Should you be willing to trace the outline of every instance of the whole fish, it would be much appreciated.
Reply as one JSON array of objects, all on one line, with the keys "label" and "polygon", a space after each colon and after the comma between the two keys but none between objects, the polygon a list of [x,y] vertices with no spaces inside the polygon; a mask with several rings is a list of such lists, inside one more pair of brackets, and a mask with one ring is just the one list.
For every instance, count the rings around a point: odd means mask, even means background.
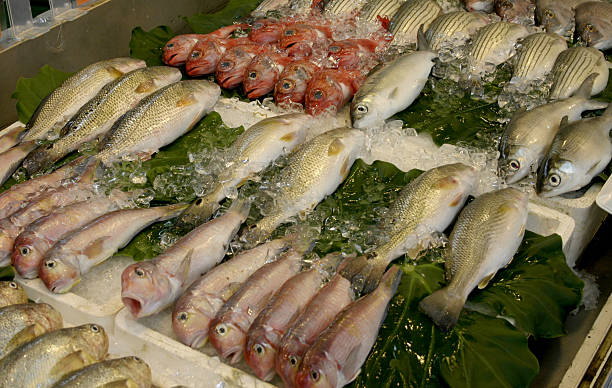
[{"label": "whole fish", "polygon": [[536,0],[536,18],[539,24],[545,28],[547,32],[565,36],[572,35],[574,28],[574,9],[580,4],[591,0],[567,0],[563,1],[553,0]]},{"label": "whole fish", "polygon": [[14,304],[18,304],[27,303],[28,301],[25,291],[21,285],[16,282],[12,281],[0,281],[0,308]]},{"label": "whole fish", "polygon": [[243,24],[234,24],[222,27],[208,34],[185,34],[176,36],[169,40],[163,48],[162,61],[171,66],[180,66],[184,64],[189,54],[196,43],[200,40],[210,38],[217,38],[224,39],[228,37],[237,30],[247,26]]},{"label": "whole fish", "polygon": [[417,32],[422,25],[425,31],[429,26],[442,12],[441,7],[433,0],[408,0],[401,5],[391,20],[389,32],[394,35],[395,39],[407,43],[417,43]]},{"label": "whole fish", "polygon": [[254,57],[271,49],[266,45],[261,45],[252,43],[248,44],[238,45],[227,50],[222,57],[217,65],[216,72],[216,80],[223,88],[232,89],[238,87],[243,81],[245,77],[245,69]]},{"label": "whole fish", "polygon": [[566,117],[551,147],[538,172],[537,193],[544,197],[551,197],[577,190],[585,186],[596,176],[604,170],[612,158],[612,145],[609,134],[612,129],[612,106],[609,105],[603,115],[598,117],[586,118],[568,125]]},{"label": "whole fish", "polygon": [[221,261],[225,255],[229,244],[248,215],[250,208],[250,202],[242,200],[236,200],[225,214],[205,224],[201,225],[183,237],[163,253],[150,261],[135,263],[126,268],[122,274],[122,300],[132,315],[137,318],[154,314],[174,303],[191,284]]},{"label": "whole fish", "polygon": [[420,31],[420,50],[412,53],[402,55],[391,61],[379,67],[372,72],[358,90],[351,103],[351,120],[354,128],[365,128],[378,124],[382,124],[387,119],[411,105],[420,94],[427,81],[437,55],[428,49],[421,29]]},{"label": "whole fish", "polygon": [[72,151],[76,150],[82,144],[106,133],[112,126],[115,121],[125,113],[136,106],[140,100],[159,89],[172,83],[179,81],[182,75],[179,70],[169,67],[159,66],[135,70],[106,85],[96,96],[81,108],[78,112],[66,125],[62,130],[62,137],[53,143],[39,148],[33,152],[24,160],[23,165],[30,175],[47,167]]},{"label": "whole fish", "polygon": [[489,23],[488,18],[483,14],[476,12],[458,11],[440,15],[431,23],[425,34],[428,43],[431,50],[436,52],[443,48],[453,48],[462,45],[481,28]]},{"label": "whole fish", "polygon": [[185,68],[188,75],[192,77],[211,74],[215,72],[218,64],[225,52],[229,49],[238,45],[248,44],[250,41],[248,37],[242,37],[244,38],[220,39],[209,38],[198,41],[190,52],[185,64]]},{"label": "whole fish", "polygon": [[295,380],[304,355],[323,331],[331,324],[338,313],[352,302],[355,298],[351,283],[337,272],[325,286],[318,291],[295,321],[294,325],[289,329],[283,337],[277,354],[276,371],[283,381],[287,388],[295,387]]},{"label": "whole fish", "polygon": [[495,0],[494,3],[495,12],[502,20],[514,23],[529,25],[534,25],[535,23],[534,17],[535,7],[535,2],[531,0]]},{"label": "whole fish", "polygon": [[80,326],[56,330],[38,337],[16,349],[0,361],[0,387],[5,388],[21,387],[26,388],[50,388],[65,375],[93,363],[103,360],[108,350],[108,338],[103,328],[95,324],[87,324]]},{"label": "whole fish", "polygon": [[282,106],[289,106],[293,103],[302,104],[304,103],[307,85],[312,78],[320,69],[319,65],[309,60],[299,60],[292,63],[285,67],[278,80],[275,86],[274,93],[274,98],[277,105]]},{"label": "whole fish", "polygon": [[312,115],[316,115],[324,113],[335,113],[350,100],[360,87],[366,78],[360,70],[326,69],[315,74],[308,84],[305,95],[305,100],[306,112]]},{"label": "whole fish", "polygon": [[35,141],[27,141],[19,144],[0,154],[0,185],[7,181],[16,170],[27,155],[39,145]]},{"label": "whole fish", "polygon": [[247,38],[254,42],[262,44],[274,43],[279,41],[282,35],[282,31],[284,27],[283,23],[277,20],[273,19],[259,19],[252,24]]},{"label": "whole fish", "polygon": [[594,1],[590,1],[580,4],[575,8],[576,30],[582,39],[589,46],[602,50],[607,50],[612,48],[612,4],[608,2]]},{"label": "whole fish", "polygon": [[515,183],[527,176],[533,168],[537,169],[553,141],[559,129],[559,124],[564,116],[568,116],[570,123],[579,120],[583,111],[605,108],[608,104],[590,99],[593,83],[598,74],[592,74],[583,83],[573,96],[568,98],[551,102],[537,107],[529,111],[522,111],[516,112],[506,127],[500,142],[500,157],[499,166],[500,174],[508,184]]},{"label": "whole fish", "polygon": [[305,355],[296,378],[296,385],[300,387],[342,387],[355,379],[359,372],[378,336],[378,331],[386,315],[388,304],[398,288],[401,277],[401,271],[398,266],[392,266],[384,275],[379,286],[374,291],[351,304],[340,313],[329,328],[325,330]]},{"label": "whole fish", "polygon": [[283,336],[293,324],[312,298],[335,271],[339,261],[343,257],[337,253],[329,255],[313,263],[313,267],[298,274],[287,280],[277,292],[266,307],[253,322],[248,331],[244,354],[245,360],[257,377],[265,381],[270,381],[275,374],[276,356]]},{"label": "whole fish", "polygon": [[258,315],[262,312],[272,297],[284,283],[299,272],[301,268],[302,253],[292,249],[277,260],[269,263],[258,269],[229,299],[217,313],[215,317],[210,323],[209,340],[222,358],[228,359],[231,364],[235,364],[242,356],[249,328]]},{"label": "whole fish", "polygon": [[560,99],[569,97],[575,92],[586,78],[593,73],[599,74],[594,81],[591,95],[597,94],[604,90],[608,82],[609,72],[608,68],[610,65],[606,60],[602,52],[592,47],[572,47],[559,54],[552,70],[553,78],[553,84],[550,93],[549,99]]},{"label": "whole fish", "polygon": [[26,303],[22,304],[15,304],[0,308],[0,360],[16,348],[27,342],[48,332],[58,329],[62,327],[62,316],[50,305],[43,303]]},{"label": "whole fish", "polygon": [[143,60],[128,58],[116,58],[98,62],[84,68],[67,79],[44,99],[41,102],[26,126],[26,131],[22,140],[26,141],[43,139],[47,137],[56,137],[69,119],[86,103],[92,98],[108,83],[133,70],[147,66]]},{"label": "whole fish", "polygon": [[487,25],[479,30],[473,40],[468,57],[468,67],[471,74],[478,75],[485,73],[490,73],[494,71],[496,66],[504,62],[515,54],[514,45],[518,39],[525,37],[530,33],[524,25],[505,22],[498,22]]},{"label": "whole fish", "polygon": [[335,41],[328,47],[328,58],[333,65],[331,67],[335,68],[350,69],[357,69],[362,68],[364,63],[371,62],[376,62],[376,54],[379,49],[383,47],[386,42],[372,39],[347,39],[339,41]]},{"label": "whole fish", "polygon": [[552,70],[555,62],[560,53],[567,49],[567,44],[566,40],[557,34],[547,33],[536,33],[528,36],[523,40],[517,50],[516,63],[514,66],[511,82],[521,82],[539,80],[544,79]]},{"label": "whole fish", "polygon": [[450,236],[450,242],[445,263],[448,285],[425,298],[419,303],[419,307],[444,331],[451,329],[456,323],[468,296],[475,287],[484,289],[499,269],[509,264],[521,243],[524,234],[528,211],[528,194],[513,188],[506,188],[481,195],[469,204],[461,213]]},{"label": "whole fish", "polygon": [[490,13],[494,11],[494,0],[463,0],[466,9],[471,12],[477,12]]},{"label": "whole fish", "polygon": [[335,117],[324,116],[314,117],[301,113],[292,113],[264,119],[253,125],[240,135],[224,153],[227,159],[226,168],[217,179],[218,183],[213,187],[212,191],[196,201],[181,217],[182,222],[192,225],[197,225],[208,219],[217,210],[219,202],[226,198],[227,194],[233,189],[263,170],[278,158],[291,152],[302,143],[316,135],[332,129],[336,123]]},{"label": "whole fish", "polygon": [[215,318],[217,313],[239,287],[257,270],[274,259],[290,245],[290,238],[276,239],[241,253],[212,269],[193,284],[178,300],[173,311],[173,331],[181,342],[193,348],[200,348],[207,343],[211,320]]},{"label": "whole fish", "polygon": [[287,166],[274,177],[271,186],[275,192],[275,199],[273,207],[264,218],[260,220],[243,235],[244,239],[251,244],[265,240],[279,225],[287,221],[295,215],[308,213],[329,194],[333,193],[348,174],[352,165],[362,151],[365,143],[365,134],[361,131],[348,128],[338,128],[320,135],[307,142],[290,155]]},{"label": "whole fish", "polygon": [[442,166],[426,171],[404,188],[389,209],[380,226],[382,236],[374,249],[366,255],[352,260],[341,270],[341,274],[348,279],[352,280],[357,284],[355,276],[362,277],[363,290],[358,290],[365,293],[373,291],[388,265],[397,258],[405,254],[413,258],[429,245],[431,235],[443,232],[452,222],[460,211],[476,183],[477,177],[475,168],[459,163]]},{"label": "whole fish", "polygon": [[57,243],[43,256],[39,271],[39,276],[48,289],[55,293],[66,293],[81,280],[81,276],[87,272],[93,267],[108,259],[121,248],[128,244],[132,238],[142,230],[153,223],[167,220],[178,216],[186,207],[182,204],[146,208],[117,210],[98,217],[81,228],[74,231]]},{"label": "whole fish", "polygon": [[394,16],[405,0],[381,0],[379,1],[367,1],[363,7],[359,15],[360,19],[371,22],[378,22],[382,19],[389,20]]},{"label": "whole fish", "polygon": [[11,261],[13,266],[20,276],[29,279],[37,278],[40,264],[45,254],[60,240],[73,231],[81,228],[98,217],[127,205],[126,198],[120,193],[112,192],[113,199],[104,195],[94,197],[86,201],[74,203],[57,210],[50,214],[40,218],[28,226],[15,240]]},{"label": "whole fish", "polygon": [[106,136],[100,143],[100,151],[96,157],[104,164],[108,165],[125,157],[137,156],[142,159],[148,158],[162,147],[172,142],[187,132],[206,114],[212,110],[220,95],[220,88],[214,83],[204,80],[188,80],[178,82],[161,89],[142,100],[136,107],[121,117],[108,132]]},{"label": "whole fish", "polygon": [[279,53],[264,53],[253,58],[251,62],[247,65],[243,82],[243,89],[248,98],[253,99],[258,98],[272,92],[277,81],[286,66],[295,59]]},{"label": "whole fish", "polygon": [[25,126],[16,126],[8,130],[3,130],[0,136],[0,153],[7,151],[9,149],[18,143],[20,138],[25,130]]},{"label": "whole fish", "polygon": [[60,381],[55,384],[52,388],[73,388],[96,387],[113,387],[148,388],[152,387],[151,371],[147,363],[138,357],[130,356],[121,358],[102,361],[85,367],[66,376]]}]

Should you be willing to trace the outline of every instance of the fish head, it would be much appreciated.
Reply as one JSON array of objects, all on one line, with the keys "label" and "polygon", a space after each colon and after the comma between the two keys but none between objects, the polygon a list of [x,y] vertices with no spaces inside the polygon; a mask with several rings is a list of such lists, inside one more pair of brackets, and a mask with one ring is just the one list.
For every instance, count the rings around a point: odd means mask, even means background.
[{"label": "fish head", "polygon": [[46,328],[51,329],[61,328],[63,324],[63,319],[61,314],[51,306],[45,303],[39,303],[38,309],[41,311],[45,322],[41,322]]},{"label": "fish head", "polygon": [[147,73],[151,78],[156,87],[159,88],[172,84],[181,80],[182,75],[179,69],[173,67],[163,66],[155,66],[147,68]]},{"label": "fish head", "polygon": [[386,101],[383,99],[373,99],[369,96],[365,95],[366,96],[355,96],[350,106],[350,114],[353,128],[363,129],[377,124],[377,123],[381,124],[386,120],[385,110]]},{"label": "fish head", "polygon": [[284,49],[288,48],[297,43],[302,42],[311,41],[315,32],[313,27],[303,23],[292,23],[284,26],[281,34],[280,41],[280,47]]},{"label": "fish head", "polygon": [[73,286],[79,282],[81,273],[79,264],[78,263],[79,259],[76,253],[67,253],[59,257],[52,255],[49,257],[43,259],[40,265],[39,276],[48,289],[55,293],[64,293],[69,291]]},{"label": "fish head", "polygon": [[522,145],[511,145],[502,141],[502,144],[500,148],[500,157],[498,169],[500,177],[504,178],[507,184],[513,184],[526,177],[531,172],[531,168],[538,159],[530,147]]},{"label": "fish head", "polygon": [[313,78],[309,84],[306,91],[305,97],[306,113],[313,115],[317,115],[335,109],[337,110],[344,100],[344,93],[341,85],[332,78],[326,75],[319,77]]},{"label": "fish head", "polygon": [[165,64],[172,66],[179,66],[185,63],[190,52],[194,45],[199,39],[196,34],[186,34],[184,35],[179,35],[169,40],[162,49],[162,59]]},{"label": "fish head", "polygon": [[489,13],[493,12],[494,8],[494,0],[465,0],[466,9],[471,12],[475,12],[476,11],[480,12]]},{"label": "fish head", "polygon": [[201,102],[207,105],[211,101],[214,103],[220,95],[221,91],[220,87],[216,83],[206,80],[186,80],[181,82],[184,94],[177,104],[181,104],[185,101],[186,95],[188,102],[185,103],[190,105],[191,98],[192,96],[194,101]]},{"label": "fish head", "polygon": [[143,60],[134,58],[124,57],[119,58],[114,58],[107,61],[109,65],[123,73],[127,73],[133,70],[146,67],[146,62]]},{"label": "fish head", "polygon": [[108,336],[104,328],[97,324],[85,324],[76,328],[78,337],[80,337],[89,345],[87,349],[88,352],[96,361],[104,359],[108,352],[109,343]]},{"label": "fish head", "polygon": [[[246,343],[244,356],[247,363],[251,368],[257,377],[265,381],[271,380],[275,373],[275,364],[277,351],[266,338],[266,333],[261,331],[258,333],[252,333],[250,332]],[[280,337],[278,339],[280,343]]]},{"label": "fish head", "polygon": [[229,360],[231,364],[233,364],[239,361],[241,357],[246,339],[246,333],[237,325],[227,320],[221,319],[216,319],[211,322],[211,326],[209,330],[209,339],[211,343],[222,357]]},{"label": "fish head", "polygon": [[334,42],[329,46],[328,51],[328,57],[336,67],[340,67],[344,68],[351,67],[355,65],[361,60],[360,55],[361,50],[358,44],[350,40],[343,40]]},{"label": "fish head", "polygon": [[340,381],[339,376],[340,370],[337,366],[337,363],[333,360],[328,359],[326,355],[316,354],[306,356],[296,376],[296,386],[304,388],[312,387],[321,388],[336,387]]},{"label": "fish head", "polygon": [[612,21],[605,18],[590,15],[591,17],[586,20],[577,20],[576,25],[577,32],[583,41],[589,46],[602,50],[606,49],[612,33]]},{"label": "fish head", "polygon": [[133,316],[137,318],[155,313],[159,308],[159,306],[165,303],[168,296],[172,294],[170,281],[167,275],[162,274],[156,266],[150,260],[145,262],[135,263],[127,267],[123,272],[121,278],[122,286],[122,290],[121,294],[123,302]]},{"label": "fish head", "polygon": [[562,36],[566,35],[572,27],[572,20],[574,17],[574,13],[570,6],[562,4],[566,2],[557,2],[554,4],[552,3],[542,7],[536,7],[536,15],[540,25],[541,25],[550,33],[555,33]]},{"label": "fish head", "polygon": [[0,281],[0,301],[9,301],[19,303],[27,303],[27,297],[25,291],[22,286],[18,283],[14,281]]},{"label": "fish head", "polygon": [[279,75],[277,63],[268,55],[264,54],[256,57],[250,62],[245,71],[243,86],[244,91],[250,99],[258,98],[272,91]]},{"label": "fish head", "polygon": [[278,104],[303,103],[308,83],[312,77],[313,73],[309,68],[301,63],[295,63],[290,66],[281,76],[280,80],[276,84],[274,94],[276,103]]},{"label": "fish head", "polygon": [[210,323],[215,315],[216,309],[212,309],[209,313],[189,303],[185,303],[182,299],[178,301],[173,313],[172,320],[173,330],[181,342],[195,349],[200,348],[206,344],[208,338]]},{"label": "fish head", "polygon": [[27,172],[31,176],[40,171],[49,167],[62,156],[62,150],[57,149],[56,143],[50,143],[45,145],[40,146],[28,154],[22,163],[22,166]]},{"label": "fish head", "polygon": [[216,73],[217,82],[224,88],[229,89],[234,88],[240,85],[244,78],[244,73],[246,68],[254,56],[253,49],[245,45],[243,46],[236,46],[226,51],[217,66]]},{"label": "fish head", "polygon": [[572,161],[563,159],[556,158],[553,156],[544,160],[538,172],[536,187],[536,192],[543,197],[553,197],[561,194],[579,189],[581,186],[578,182],[578,177],[583,175],[584,171],[581,171]]},{"label": "fish head", "polygon": [[151,380],[151,371],[149,365],[142,359],[138,357],[134,356],[129,356],[116,360],[121,362],[124,366],[125,370],[129,370],[131,375],[133,375],[136,381],[143,382],[147,382]]},{"label": "fish head", "polygon": [[197,42],[189,54],[185,65],[186,71],[189,76],[197,76],[210,74],[215,72],[217,66],[223,55],[224,51],[219,41],[212,39],[204,39]]},{"label": "fish head", "polygon": [[530,0],[496,0],[494,4],[495,8],[495,12],[504,20],[515,22],[519,22],[524,19],[529,18],[533,19],[533,14],[535,7]]},{"label": "fish head", "polygon": [[450,206],[456,206],[461,207],[467,197],[473,190],[478,176],[477,171],[474,167],[461,163],[454,163],[441,166],[436,169],[439,177],[433,188],[436,191],[441,195],[443,199],[442,203],[450,204]]},{"label": "fish head", "polygon": [[295,386],[296,376],[301,365],[303,356],[308,349],[308,345],[302,342],[293,340],[294,341],[283,341],[283,343],[277,354],[276,367],[277,372],[287,387]]},{"label": "fish head", "polygon": [[30,279],[38,277],[38,272],[40,264],[43,258],[43,254],[46,249],[42,246],[43,242],[38,237],[23,233],[15,241],[15,245],[12,253],[11,260],[13,265],[18,273],[25,278]]},{"label": "fish head", "polygon": [[276,42],[280,40],[283,30],[283,25],[277,21],[272,19],[261,19],[254,22],[251,26],[251,30],[249,33],[249,38],[254,42],[260,43],[262,44]]}]

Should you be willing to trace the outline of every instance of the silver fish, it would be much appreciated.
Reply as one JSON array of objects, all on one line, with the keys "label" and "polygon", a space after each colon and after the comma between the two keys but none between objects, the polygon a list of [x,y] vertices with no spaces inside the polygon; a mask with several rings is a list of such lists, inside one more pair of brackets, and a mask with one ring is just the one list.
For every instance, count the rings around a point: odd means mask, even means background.
[{"label": "silver fish", "polygon": [[211,111],[220,94],[220,86],[205,80],[189,80],[175,83],[165,87],[145,98],[135,107],[114,124],[100,145],[100,151],[97,158],[107,165],[124,157],[137,155],[146,158],[158,151],[163,146],[169,144],[188,131],[206,114]]},{"label": "silver fish", "polygon": [[468,57],[468,67],[471,74],[480,75],[484,73],[492,73],[498,65],[506,61],[515,54],[514,46],[517,40],[521,38],[526,37],[529,33],[525,26],[517,24],[505,22],[496,22],[488,25],[480,29],[477,33],[471,45]]},{"label": "silver fish", "polygon": [[566,117],[557,135],[538,173],[537,190],[542,197],[551,197],[580,189],[589,183],[593,178],[604,170],[612,158],[612,145],[609,134],[612,129],[612,106],[610,104],[602,116],[584,119],[568,125]]},{"label": "silver fish", "polygon": [[256,9],[251,12],[251,15],[257,17],[265,17],[269,11],[279,10],[283,8],[288,6],[291,0],[263,0],[257,7]]},{"label": "silver fish", "polygon": [[7,181],[20,165],[22,160],[33,150],[37,147],[37,143],[34,141],[26,141],[28,142],[23,142],[15,146],[4,152],[0,153],[0,185]]},{"label": "silver fish", "polygon": [[562,1],[554,0],[536,0],[536,13],[535,13],[538,23],[545,28],[547,32],[557,34],[564,37],[572,35],[574,30],[574,9],[580,4],[591,0],[566,0]]},{"label": "silver fish", "polygon": [[406,0],[374,0],[372,1],[367,1],[365,5],[362,9],[359,15],[361,19],[371,22],[377,22],[379,17],[384,18],[391,19]]},{"label": "silver fish", "polygon": [[491,22],[483,13],[473,12],[457,11],[440,15],[431,23],[425,34],[431,50],[436,52],[443,48],[451,48],[463,45],[466,41],[480,29]]},{"label": "silver fish", "polygon": [[14,304],[20,304],[28,302],[27,296],[24,289],[19,283],[12,281],[0,281],[0,308]]},{"label": "silver fish", "polygon": [[108,131],[116,120],[133,107],[144,97],[165,86],[180,80],[181,74],[179,70],[171,67],[159,66],[133,70],[105,86],[95,97],[82,107],[72,119],[66,124],[61,133],[62,137],[51,144],[42,146],[32,153],[24,160],[23,165],[30,175],[48,166],[74,150],[84,143],[92,140]]},{"label": "silver fish", "polygon": [[550,73],[559,54],[567,49],[567,42],[563,38],[556,34],[548,33],[536,33],[528,36],[522,40],[518,49],[517,48],[516,63],[514,66],[511,82],[523,82],[544,79],[548,73]]},{"label": "silver fish", "polygon": [[128,388],[150,388],[152,384],[151,371],[147,363],[138,357],[131,356],[122,358],[108,360],[99,362],[85,367],[66,376],[60,381],[53,386],[53,388],[71,388],[100,387],[109,388],[114,387],[118,388],[123,387]]},{"label": "silver fish", "polygon": [[3,130],[0,136],[0,153],[1,153],[6,151],[18,143],[20,138],[25,130],[25,126],[16,126],[8,130]]},{"label": "silver fish", "polygon": [[608,69],[610,65],[606,60],[602,52],[592,47],[572,47],[562,52],[557,58],[552,71],[553,77],[553,84],[550,93],[549,99],[560,99],[569,97],[575,92],[586,78],[593,73],[599,74],[594,81],[591,95],[597,94],[604,90],[608,82],[609,73]]},{"label": "silver fish", "polygon": [[394,40],[400,40],[406,43],[417,43],[417,32],[422,25],[424,32],[429,26],[442,12],[441,8],[434,0],[408,0],[402,4],[391,19],[389,31],[394,35]]},{"label": "silver fish", "polygon": [[537,107],[529,111],[522,111],[516,112],[506,127],[500,142],[500,157],[499,166],[500,174],[508,184],[515,183],[527,176],[532,169],[536,170],[549,148],[559,128],[559,124],[564,116],[568,116],[570,123],[579,120],[583,111],[606,108],[609,104],[589,99],[596,74],[591,74],[573,96],[566,99],[551,102]]},{"label": "silver fish", "polygon": [[69,119],[86,103],[98,93],[103,86],[129,72],[147,66],[143,60],[128,58],[116,58],[108,60],[100,61],[86,67],[67,79],[41,102],[26,126],[26,132],[22,140],[26,141],[43,139],[49,135],[56,137]]},{"label": "silver fish", "polygon": [[103,359],[108,352],[108,338],[106,332],[101,326],[94,324],[87,324],[71,328],[60,329],[40,336],[16,349],[0,361],[0,388],[7,388],[21,387],[26,388],[49,388],[67,374]]},{"label": "silver fish", "polygon": [[366,0],[332,0],[325,3],[324,12],[327,15],[335,15],[340,16],[352,14],[353,12],[362,8],[367,2]]},{"label": "silver fish", "polygon": [[612,4],[607,2],[594,1],[590,1],[580,4],[575,8],[576,30],[583,40],[589,46],[602,50],[606,50],[612,48]]},{"label": "silver fish", "polygon": [[480,289],[485,288],[499,269],[509,264],[521,243],[525,230],[528,212],[528,194],[513,188],[508,188],[481,195],[468,205],[461,213],[450,236],[450,242],[445,264],[448,285],[425,298],[419,303],[419,307],[444,331],[451,329],[456,323],[470,292],[476,287]]}]

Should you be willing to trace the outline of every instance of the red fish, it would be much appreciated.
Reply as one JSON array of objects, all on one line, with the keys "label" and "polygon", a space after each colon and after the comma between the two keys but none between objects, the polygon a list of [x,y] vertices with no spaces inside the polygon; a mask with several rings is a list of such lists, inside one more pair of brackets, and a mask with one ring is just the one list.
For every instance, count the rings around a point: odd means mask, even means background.
[{"label": "red fish", "polygon": [[277,53],[265,53],[257,56],[250,62],[246,69],[243,84],[243,88],[248,98],[258,98],[274,90],[274,87],[280,75],[286,66],[292,62],[293,58]]},{"label": "red fish", "polygon": [[316,74],[308,85],[305,96],[306,113],[313,115],[320,114],[329,110],[334,110],[336,111],[349,101],[359,88],[365,79],[365,75],[360,71],[353,71],[333,69],[328,69]]},{"label": "red fish", "polygon": [[282,72],[275,86],[274,93],[275,101],[277,105],[289,105],[293,103],[303,104],[308,83],[315,73],[320,70],[320,66],[310,60],[301,60],[290,63]]},{"label": "red fish", "polygon": [[243,82],[246,68],[253,58],[257,55],[269,49],[267,46],[255,44],[245,44],[236,46],[226,51],[217,66],[216,73],[217,82],[224,88],[229,89],[235,88]]},{"label": "red fish", "polygon": [[222,27],[208,34],[185,34],[176,36],[169,40],[163,48],[162,58],[164,63],[173,66],[179,66],[184,64],[189,54],[194,46],[198,41],[209,37],[214,38],[227,38],[235,31],[240,28],[244,28],[248,25],[242,24],[235,24],[228,26]]},{"label": "red fish", "polygon": [[251,41],[262,44],[278,42],[280,40],[284,26],[284,24],[278,21],[271,19],[260,19],[255,22],[251,25],[251,29],[248,35],[248,37]]},{"label": "red fish", "polygon": [[189,76],[198,76],[210,74],[215,72],[216,68],[224,53],[229,49],[238,45],[250,43],[249,39],[245,37],[240,38],[226,39],[209,38],[198,41],[193,48],[188,57],[186,63],[186,71]]},{"label": "red fish", "polygon": [[312,54],[313,47],[326,45],[332,37],[332,30],[329,26],[321,25],[312,25],[299,22],[285,24],[280,42],[280,47],[287,50],[287,55],[298,57],[304,57]]},{"label": "red fish", "polygon": [[376,51],[385,44],[382,42],[370,39],[347,39],[345,40],[333,42],[328,49],[328,57],[333,64],[333,68],[338,68],[353,69],[362,68],[364,63],[370,63],[376,60]]}]

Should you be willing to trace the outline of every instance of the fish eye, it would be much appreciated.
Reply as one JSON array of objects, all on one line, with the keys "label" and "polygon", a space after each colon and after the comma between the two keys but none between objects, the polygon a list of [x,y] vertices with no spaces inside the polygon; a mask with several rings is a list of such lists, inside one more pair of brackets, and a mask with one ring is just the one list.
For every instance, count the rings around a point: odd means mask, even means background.
[{"label": "fish eye", "polygon": [[289,357],[289,361],[290,363],[293,367],[297,367],[298,361],[297,357],[293,355]]},{"label": "fish eye", "polygon": [[100,332],[100,328],[96,325],[91,325],[91,330],[95,333],[96,333]]},{"label": "fish eye", "polygon": [[320,375],[317,370],[312,370],[310,374],[310,376],[315,382],[319,380],[320,376]]},{"label": "fish eye", "polygon": [[508,165],[512,171],[518,171],[520,168],[521,167],[520,162],[514,159],[509,161]]},{"label": "fish eye", "polygon": [[49,260],[45,262],[45,266],[50,269],[54,268],[56,264],[55,260]]},{"label": "fish eye", "polygon": [[233,65],[233,63],[229,61],[224,61],[223,63],[222,61],[220,65],[221,69],[226,70],[230,69]]},{"label": "fish eye", "polygon": [[559,175],[557,174],[551,174],[548,179],[550,186],[555,187],[559,186],[561,182],[561,179]]},{"label": "fish eye", "polygon": [[313,96],[313,98],[317,100],[321,100],[323,97],[323,92],[320,90],[315,90],[312,96]]},{"label": "fish eye", "polygon": [[258,29],[263,27],[263,23],[259,22],[257,23],[256,23],[252,25],[252,29]]},{"label": "fish eye", "polygon": [[174,43],[168,43],[166,46],[166,48],[172,48],[174,45]]},{"label": "fish eye", "polygon": [[359,113],[360,113],[364,114],[368,112],[368,110],[367,106],[363,105],[359,105],[356,107],[356,111]]},{"label": "fish eye", "polygon": [[17,287],[17,283],[13,282],[10,282],[9,285],[10,288],[17,289],[18,285]]},{"label": "fish eye", "polygon": [[552,19],[553,17],[554,19],[555,14],[550,9],[546,9],[544,13],[547,17]]},{"label": "fish eye", "polygon": [[193,51],[190,56],[190,57],[194,59],[199,57],[201,53],[198,51]]},{"label": "fish eye", "polygon": [[331,46],[330,45],[329,51],[334,53],[339,52],[341,48],[339,46],[335,45]]},{"label": "fish eye", "polygon": [[594,31],[594,27],[593,25],[589,23],[590,24],[586,24],[585,29],[590,32],[593,32]]},{"label": "fish eye", "polygon": [[286,30],[284,34],[286,36],[291,36],[295,34],[295,30]]},{"label": "fish eye", "polygon": [[281,85],[284,90],[291,90],[293,88],[293,84],[292,82],[288,80],[284,80]]},{"label": "fish eye", "polygon": [[28,255],[30,252],[30,248],[29,248],[25,246],[20,249],[20,253],[24,256]]},{"label": "fish eye", "polygon": [[257,72],[253,71],[249,73],[249,78],[252,79],[256,79],[257,77]]},{"label": "fish eye", "polygon": [[183,321],[183,322],[187,320],[188,316],[189,315],[185,312],[182,312],[178,314],[178,320]]},{"label": "fish eye", "polygon": [[265,352],[265,348],[260,344],[256,344],[253,346],[253,350],[258,354],[261,355]]},{"label": "fish eye", "polygon": [[220,324],[216,326],[215,331],[218,335],[223,336],[224,336],[229,332],[229,328],[224,324]]},{"label": "fish eye", "polygon": [[195,203],[196,206],[201,206],[203,204],[203,200],[202,198],[198,198]]},{"label": "fish eye", "polygon": [[144,277],[145,273],[144,272],[141,268],[138,268],[134,270],[135,274],[139,277]]}]

